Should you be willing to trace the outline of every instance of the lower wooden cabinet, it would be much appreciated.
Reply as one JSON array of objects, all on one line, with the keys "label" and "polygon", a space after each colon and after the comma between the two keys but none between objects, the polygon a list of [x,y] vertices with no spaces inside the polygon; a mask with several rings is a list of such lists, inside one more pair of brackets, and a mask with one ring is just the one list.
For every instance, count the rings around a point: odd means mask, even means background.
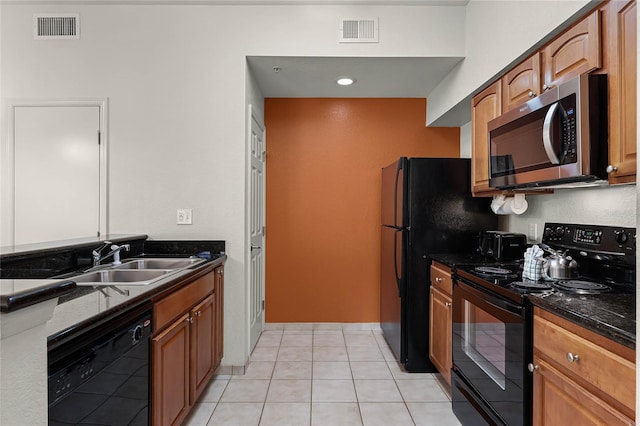
[{"label": "lower wooden cabinet", "polygon": [[434,365],[448,384],[451,384],[450,372],[452,365],[452,293],[451,271],[447,266],[434,262],[431,268],[430,309],[430,324],[429,357]]},{"label": "lower wooden cabinet", "polygon": [[635,351],[536,307],[534,317],[534,354],[533,363],[530,368],[533,372],[533,425],[577,424],[582,425],[634,425],[635,409]]},{"label": "lower wooden cabinet", "polygon": [[152,417],[154,425],[170,425],[179,424],[187,415],[190,407],[189,398],[189,388],[190,376],[189,372],[190,334],[189,314],[185,314],[177,320],[152,340],[152,368],[153,372],[152,385],[152,406],[153,412]]},{"label": "lower wooden cabinet", "polygon": [[154,324],[155,330],[152,342],[152,425],[180,425],[207,386],[222,358],[222,337],[221,318],[223,265],[186,285],[172,294],[154,303]]}]

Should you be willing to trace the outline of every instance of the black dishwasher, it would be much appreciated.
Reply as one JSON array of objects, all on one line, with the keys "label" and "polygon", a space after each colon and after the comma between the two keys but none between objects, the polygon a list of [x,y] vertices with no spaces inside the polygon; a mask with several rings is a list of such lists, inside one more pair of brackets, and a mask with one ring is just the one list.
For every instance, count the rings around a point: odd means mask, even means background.
[{"label": "black dishwasher", "polygon": [[149,384],[150,362],[150,341],[152,316],[150,303],[129,310],[97,326],[49,345],[48,354],[48,407],[49,425],[148,425],[150,421],[149,411],[150,391]]}]

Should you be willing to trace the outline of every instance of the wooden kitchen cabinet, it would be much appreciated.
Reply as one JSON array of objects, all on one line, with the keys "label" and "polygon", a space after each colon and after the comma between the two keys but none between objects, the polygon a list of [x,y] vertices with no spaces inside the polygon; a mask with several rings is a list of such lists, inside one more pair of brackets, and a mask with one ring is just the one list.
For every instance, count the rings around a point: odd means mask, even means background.
[{"label": "wooden kitchen cabinet", "polygon": [[637,80],[637,4],[635,0],[631,1],[614,0],[609,2],[604,8],[606,29],[605,57],[607,62],[606,66],[609,82],[609,166],[609,183],[632,183],[636,182],[637,154],[636,142],[637,116],[636,90]]},{"label": "wooden kitchen cabinet", "polygon": [[601,10],[595,10],[555,38],[542,49],[542,57],[544,74],[543,89],[554,87],[577,76],[594,71],[602,66],[601,25]]},{"label": "wooden kitchen cabinet", "polygon": [[430,310],[430,324],[429,357],[444,379],[450,386],[451,382],[450,372],[452,365],[452,285],[451,272],[450,268],[437,262],[433,262],[431,269]]},{"label": "wooden kitchen cabinet", "polygon": [[219,280],[223,266],[219,266],[213,271],[191,282],[170,295],[154,303],[154,324],[155,330],[152,342],[152,425],[178,425],[183,421],[211,379],[221,359],[219,343],[222,339],[222,329],[218,326],[219,316],[218,307],[222,302],[221,288],[223,283]]},{"label": "wooden kitchen cabinet", "polygon": [[472,158],[471,165],[472,187],[472,192],[474,196],[483,195],[491,195],[500,192],[489,186],[489,157],[488,134],[488,122],[497,117],[502,113],[502,107],[501,82],[497,81],[472,98],[472,104],[471,112],[472,126]]},{"label": "wooden kitchen cabinet", "polygon": [[635,411],[635,351],[548,312],[536,307],[534,311],[534,354],[532,367],[533,373],[533,425],[579,424],[634,425]]},{"label": "wooden kitchen cabinet", "polygon": [[502,93],[502,107],[504,113],[541,94],[541,53],[537,52],[507,72],[501,79]]},{"label": "wooden kitchen cabinet", "polygon": [[179,424],[181,420],[185,418],[189,411],[189,367],[190,337],[189,314],[185,314],[158,335],[152,339],[152,355],[153,359],[152,366],[152,425],[168,425]]}]

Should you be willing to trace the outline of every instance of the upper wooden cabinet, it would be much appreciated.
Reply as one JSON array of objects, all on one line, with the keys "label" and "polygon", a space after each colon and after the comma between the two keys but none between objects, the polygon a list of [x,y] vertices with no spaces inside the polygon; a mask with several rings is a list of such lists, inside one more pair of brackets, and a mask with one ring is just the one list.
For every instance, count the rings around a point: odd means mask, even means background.
[{"label": "upper wooden cabinet", "polygon": [[473,96],[471,113],[472,117],[472,163],[471,167],[472,185],[472,191],[474,195],[488,195],[496,193],[497,190],[489,186],[489,158],[488,135],[488,122],[502,113],[502,105],[501,86],[500,81],[497,81],[474,97]]},{"label": "upper wooden cabinet", "polygon": [[608,162],[609,184],[636,182],[636,163],[637,159],[636,138],[637,108],[636,104],[637,56],[637,11],[636,0],[612,0],[604,3],[557,36],[539,50],[508,71],[497,81],[472,99],[472,191],[475,196],[493,195],[500,191],[489,186],[489,163],[487,122],[505,112],[511,110],[547,90],[582,74],[591,73],[607,73],[609,83],[609,117]]},{"label": "upper wooden cabinet", "polygon": [[543,90],[555,86],[582,74],[588,73],[602,66],[601,29],[600,11],[596,10],[589,15],[561,34],[544,47],[542,51],[544,72],[544,81]]},{"label": "upper wooden cabinet", "polygon": [[530,57],[506,73],[501,79],[502,91],[502,102],[503,112],[510,110],[540,94],[541,90],[540,68],[541,66],[541,54],[537,52]]},{"label": "upper wooden cabinet", "polygon": [[605,57],[607,61],[606,68],[609,80],[609,179],[609,183],[628,183],[636,181],[636,150],[637,108],[636,99],[637,61],[637,6],[636,1],[622,1],[616,0],[608,3],[604,8],[606,29]]}]

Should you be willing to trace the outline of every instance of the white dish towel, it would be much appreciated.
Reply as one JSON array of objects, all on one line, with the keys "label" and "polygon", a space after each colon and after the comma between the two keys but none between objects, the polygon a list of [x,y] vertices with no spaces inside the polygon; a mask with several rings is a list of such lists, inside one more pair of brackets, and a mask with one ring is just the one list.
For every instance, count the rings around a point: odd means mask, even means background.
[{"label": "white dish towel", "polygon": [[538,245],[534,245],[531,247],[526,249],[524,256],[523,278],[534,280],[538,280],[542,278],[543,274],[544,258],[543,259],[544,252]]}]

